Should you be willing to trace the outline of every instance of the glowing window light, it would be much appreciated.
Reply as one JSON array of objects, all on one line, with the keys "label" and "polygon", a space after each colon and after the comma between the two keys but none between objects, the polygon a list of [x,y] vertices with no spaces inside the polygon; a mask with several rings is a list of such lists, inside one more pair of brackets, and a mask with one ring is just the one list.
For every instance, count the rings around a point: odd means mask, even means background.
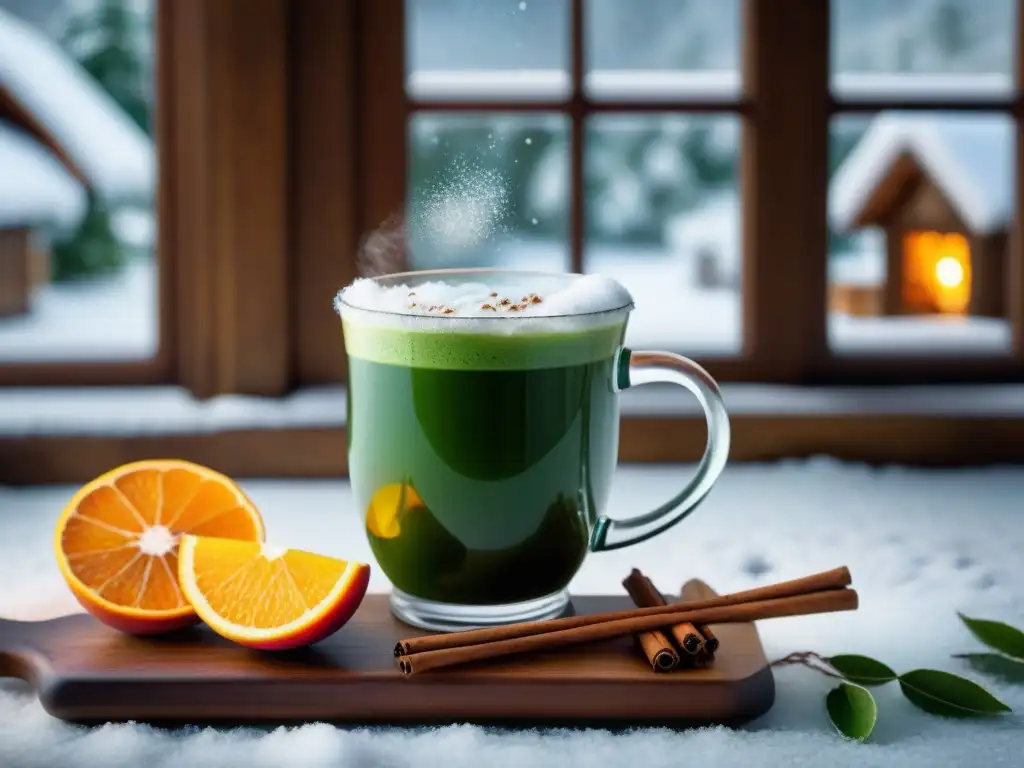
[{"label": "glowing window light", "polygon": [[943,256],[936,262],[935,271],[936,278],[940,285],[946,288],[956,288],[964,281],[964,270],[962,265],[956,257],[950,256]]},{"label": "glowing window light", "polygon": [[917,312],[953,315],[962,315],[969,312],[972,288],[972,270],[970,245],[966,237],[959,233],[946,233],[930,231],[907,232],[903,240],[903,283],[901,293],[905,307]]}]

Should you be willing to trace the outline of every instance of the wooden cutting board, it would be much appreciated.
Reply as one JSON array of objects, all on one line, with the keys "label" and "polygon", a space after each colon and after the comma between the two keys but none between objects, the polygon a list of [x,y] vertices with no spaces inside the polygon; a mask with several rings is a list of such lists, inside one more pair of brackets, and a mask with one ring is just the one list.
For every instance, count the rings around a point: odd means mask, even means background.
[{"label": "wooden cutting board", "polygon": [[[200,627],[157,639],[132,638],[110,630],[87,615],[73,615],[43,622],[0,621],[0,675],[20,677],[32,683],[46,711],[61,719],[84,723],[137,721],[164,724],[284,723],[318,721],[354,724],[435,724],[465,722],[516,725],[588,724],[593,726],[735,724],[766,713],[774,701],[774,679],[753,623],[714,627],[722,643],[712,668],[655,674],[630,638],[403,677],[392,654],[396,640],[419,633],[391,617],[386,595],[368,595],[353,619],[332,638],[302,651],[272,654],[248,651]],[[586,596],[572,600],[576,614],[632,607],[626,596]],[[702,582],[692,581],[683,588],[687,599],[715,594]]]}]

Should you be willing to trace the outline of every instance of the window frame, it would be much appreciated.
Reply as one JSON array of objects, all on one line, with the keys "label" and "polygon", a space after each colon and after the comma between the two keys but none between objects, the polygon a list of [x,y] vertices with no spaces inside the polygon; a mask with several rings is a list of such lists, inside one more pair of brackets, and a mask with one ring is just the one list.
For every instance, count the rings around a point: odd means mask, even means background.
[{"label": "window frame", "polygon": [[[485,104],[475,100],[416,100],[406,96],[404,1],[256,0],[265,18],[245,18],[242,0],[226,0],[213,9],[198,0],[156,0],[158,202],[159,342],[155,358],[137,361],[0,363],[0,386],[183,385],[201,398],[224,393],[283,395],[297,386],[343,382],[345,372],[333,315],[323,287],[345,285],[355,276],[358,233],[371,230],[404,205],[407,117],[418,111],[521,111],[539,108],[521,99]],[[571,0],[571,95],[543,105],[570,118],[572,187],[569,244],[573,271],[583,269],[584,213],[582,190],[585,118],[592,113],[732,113],[742,121],[739,170],[742,219],[742,351],[738,356],[697,358],[722,382],[759,382],[815,385],[1014,381],[1024,379],[1024,271],[1019,231],[1024,194],[1019,194],[1011,233],[1009,303],[1013,343],[1011,353],[992,357],[836,355],[827,344],[827,166],[829,121],[836,115],[893,109],[998,110],[1017,118],[1019,147],[1024,104],[1019,86],[1007,99],[980,101],[967,94],[936,99],[842,101],[829,89],[830,3],[813,3],[797,17],[781,13],[780,0],[743,0],[741,94],[733,100],[699,98],[603,103],[585,94],[584,0]],[[257,158],[264,167],[258,178],[246,170]],[[1024,169],[1024,152],[1018,152],[1017,170]],[[264,57],[253,56],[253,46],[263,46]]]},{"label": "window frame", "polygon": [[[388,179],[372,189],[372,216],[361,221],[365,232],[404,206],[406,154],[405,120],[415,112],[552,111],[570,118],[570,174],[572,179],[569,243],[572,271],[583,271],[584,209],[582,189],[586,117],[595,114],[736,114],[743,122],[739,152],[742,242],[742,350],[738,355],[696,357],[720,382],[763,382],[802,385],[894,385],[1024,380],[1024,279],[1021,275],[1019,229],[1024,196],[1018,194],[1011,234],[1010,322],[1013,344],[1006,354],[964,357],[955,353],[920,356],[880,353],[840,354],[828,348],[827,214],[829,131],[832,118],[851,113],[869,114],[891,109],[923,111],[991,111],[1016,116],[1020,144],[1022,104],[1019,70],[1013,95],[983,100],[967,92],[934,98],[843,99],[830,89],[831,3],[812,3],[797,16],[786,12],[785,0],[744,0],[741,39],[741,92],[736,99],[683,98],[647,99],[643,102],[594,99],[585,90],[584,0],[570,0],[570,94],[564,99],[418,99],[406,93],[404,3],[400,0],[380,0],[363,12],[361,33],[374,39],[373,55],[362,59],[360,77],[371,84],[361,105],[367,136],[386,135],[387,141],[371,141],[363,149],[365,163]],[[1024,164],[1017,153],[1018,189]],[[1017,27],[1024,14],[1018,1]]]},{"label": "window frame", "polygon": [[[160,301],[160,352],[154,360],[135,364],[0,364],[0,397],[5,386],[169,385],[184,387],[199,399],[225,394],[280,398],[302,387],[344,384],[346,368],[340,325],[329,299],[355,276],[359,233],[371,230],[405,203],[406,116],[403,0],[157,0],[157,116]],[[826,199],[829,119],[836,113],[891,108],[981,108],[977,99],[844,103],[829,92],[829,2],[808,3],[800,15],[785,14],[786,0],[744,0],[742,92],[733,103],[702,100],[615,106],[614,111],[736,112],[742,120],[741,148],[744,358],[700,360],[719,381],[792,386],[1011,381],[1024,380],[1024,260],[1019,233],[1024,193],[1024,101],[1019,93],[999,104],[1017,118],[1017,214],[1011,235],[1010,303],[1014,348],[1007,360],[836,358],[826,348]],[[807,413],[740,411],[733,414],[733,462],[826,454],[849,460],[937,465],[1021,460],[1017,446],[1024,444],[1024,416],[893,413],[856,409]],[[174,453],[239,476],[341,477],[346,471],[345,428],[296,426],[185,434],[0,436],[0,483],[81,482],[125,461]],[[696,461],[704,448],[703,420],[698,414],[627,412],[621,425],[621,461]],[[572,59],[574,92],[563,108],[579,117],[594,105],[582,97],[583,50],[577,45]],[[583,171],[582,120],[574,118],[572,168]],[[584,230],[577,214],[571,231],[577,268]],[[570,0],[579,44],[585,0]],[[1024,40],[1024,10],[1017,13],[1017,40]],[[1017,83],[1024,82],[1024,56],[1017,56]],[[576,194],[571,208],[580,215],[583,198]]]},{"label": "window frame", "polygon": [[[139,360],[37,361],[0,361],[0,387],[100,386],[109,385],[130,385],[134,386],[168,384],[173,381],[176,343],[173,247],[169,248],[164,227],[158,225],[156,252],[158,284],[157,292],[158,334],[156,352],[152,358]],[[167,107],[158,97],[154,122],[158,171],[157,218],[160,222],[166,214],[170,196],[166,194],[165,169],[173,169],[173,159],[169,154],[170,146],[160,139],[165,133],[168,115]],[[154,47],[156,51],[167,51],[172,33],[168,22],[170,6],[159,0],[154,15],[155,38]],[[154,73],[157,93],[164,94],[172,90],[169,68],[158,53]],[[27,113],[22,116],[30,125],[36,121]],[[35,126],[39,133],[46,134],[41,126]]]}]

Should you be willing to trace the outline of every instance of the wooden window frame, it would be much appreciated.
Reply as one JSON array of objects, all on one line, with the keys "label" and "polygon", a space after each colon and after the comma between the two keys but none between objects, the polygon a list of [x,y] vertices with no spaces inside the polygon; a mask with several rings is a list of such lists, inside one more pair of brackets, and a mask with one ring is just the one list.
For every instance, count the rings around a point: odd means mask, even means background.
[{"label": "wooden window frame", "polygon": [[[375,40],[370,55],[361,61],[360,79],[371,84],[360,103],[367,136],[385,136],[362,147],[367,166],[382,170],[369,192],[368,217],[360,221],[365,231],[381,223],[389,212],[400,210],[405,201],[406,120],[415,113],[551,111],[570,118],[570,261],[573,271],[584,271],[584,121],[593,114],[734,114],[743,120],[739,153],[742,240],[742,350],[737,356],[697,358],[721,382],[770,382],[803,385],[891,385],[1009,381],[1024,379],[1024,287],[1019,256],[1014,255],[1010,294],[1012,350],[991,356],[862,354],[840,355],[829,348],[827,333],[827,215],[829,130],[831,118],[848,113],[870,114],[892,109],[927,111],[991,111],[1019,117],[1022,102],[1019,76],[1013,93],[1001,99],[981,99],[969,93],[933,98],[841,99],[830,88],[830,2],[806,3],[796,15],[785,0],[743,0],[741,91],[736,99],[712,99],[702,96],[635,101],[603,100],[587,95],[584,29],[585,0],[570,0],[570,93],[563,99],[418,99],[406,93],[404,2],[400,0],[378,0],[364,13],[361,33]],[[1022,217],[1024,195],[1017,196],[1013,230]],[[1012,254],[1021,254],[1019,236],[1011,236]],[[1018,153],[1018,189],[1024,166]]]},{"label": "wooden window frame", "polygon": [[[1024,105],[1018,88],[1013,97],[987,104],[971,98],[905,102],[841,102],[829,90],[829,2],[807,3],[794,15],[787,0],[744,0],[742,90],[738,99],[597,104],[583,91],[582,0],[570,0],[573,22],[572,93],[566,100],[542,106],[570,115],[572,130],[571,168],[577,179],[583,174],[583,120],[589,112],[736,113],[743,122],[739,164],[743,230],[743,357],[701,360],[720,381],[806,385],[1019,381],[1024,377],[1024,255],[1018,233],[1024,194]],[[330,302],[335,290],[355,278],[358,234],[373,229],[405,204],[406,119],[414,110],[523,110],[523,103],[414,103],[406,96],[403,0],[157,0],[160,317],[160,351],[154,360],[137,363],[0,365],[0,386],[179,385],[201,399],[227,393],[280,398],[301,387],[345,382],[345,358],[339,323]],[[1017,118],[1017,218],[1013,229],[1010,286],[1013,353],[995,360],[838,357],[829,353],[826,334],[827,165],[829,120],[836,114],[891,109],[994,109]],[[931,464],[1020,460],[1024,417],[856,412],[804,414],[744,412],[733,415],[733,460],[759,460],[824,453],[855,460]],[[80,482],[124,460],[171,453],[207,463],[239,476],[339,476],[346,468],[344,428],[243,429],[207,434],[0,438],[0,482]],[[705,445],[702,420],[695,415],[637,414],[623,419],[620,457],[626,461],[692,461]],[[583,266],[583,202],[577,193],[571,203],[570,243],[573,267]],[[1017,40],[1024,40],[1024,12],[1017,14]],[[1024,82],[1024,66],[1018,56],[1017,82]]]}]

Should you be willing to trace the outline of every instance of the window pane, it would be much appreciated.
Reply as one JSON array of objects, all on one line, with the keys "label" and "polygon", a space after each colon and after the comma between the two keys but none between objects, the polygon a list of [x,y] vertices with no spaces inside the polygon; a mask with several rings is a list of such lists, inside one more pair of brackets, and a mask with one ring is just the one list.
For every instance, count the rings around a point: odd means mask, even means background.
[{"label": "window pane", "polygon": [[1005,288],[1008,279],[1009,229],[1015,206],[1014,126],[1008,115],[983,113],[887,112],[872,117],[844,116],[834,119],[831,132],[829,307],[829,344],[838,353],[950,354],[993,356],[1009,351],[1010,333]]},{"label": "window pane", "polygon": [[1012,92],[1016,8],[1018,0],[940,0],[909,2],[905,0],[831,0],[832,20],[832,86],[840,95],[850,98],[863,96],[883,98],[897,94],[936,95],[944,92],[979,97],[1000,97]]},{"label": "window pane", "polygon": [[628,344],[664,348],[690,354],[726,355],[739,353],[741,347],[740,302],[740,227],[737,173],[739,121],[735,116],[651,115],[596,116],[587,123],[585,270],[613,276],[633,293],[636,306],[628,330]]},{"label": "window pane", "polygon": [[569,19],[569,0],[406,0],[406,24],[408,87],[410,94],[419,98],[443,97],[492,99],[565,95],[569,87],[568,67]]},{"label": "window pane", "polygon": [[584,0],[586,58],[589,70],[586,79],[587,90],[592,96],[619,101],[654,98],[737,97],[739,92],[741,0],[642,0]]},{"label": "window pane", "polygon": [[563,115],[536,113],[420,113],[412,117],[409,124],[410,157],[406,231],[412,268],[498,267],[560,271],[570,268],[567,241],[568,161],[568,124]]},{"label": "window pane", "polygon": [[155,156],[150,119],[153,105],[152,1],[126,3],[87,4],[67,2],[17,3],[0,12],[0,169],[0,300],[0,362],[39,360],[118,360],[148,358],[155,354],[158,340],[154,212]]}]

